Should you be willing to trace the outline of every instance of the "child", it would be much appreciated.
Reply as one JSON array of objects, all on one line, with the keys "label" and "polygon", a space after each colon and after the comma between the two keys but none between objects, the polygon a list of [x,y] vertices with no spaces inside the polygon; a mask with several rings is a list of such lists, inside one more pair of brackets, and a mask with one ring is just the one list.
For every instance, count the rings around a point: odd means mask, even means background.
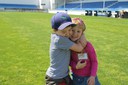
[{"label": "child", "polygon": [[[86,46],[82,52],[80,53],[79,53],[72,51],[71,54],[71,60],[70,64],[73,75],[73,85],[100,85],[100,84],[98,80],[97,75],[98,63],[95,51],[91,43],[89,42],[87,42]],[[72,34],[73,34],[70,38],[72,41],[77,42],[79,41],[79,39],[83,33],[85,31],[86,27],[83,21],[79,18],[74,18],[73,17],[72,22],[77,25],[74,28],[73,26],[73,30],[72,28],[73,32]]]},{"label": "child", "polygon": [[52,17],[51,22],[53,30],[53,33],[51,35],[50,54],[50,65],[48,69],[47,70],[45,80],[46,78],[46,85],[72,85],[71,82],[71,80],[69,76],[69,70],[68,66],[69,68],[70,56],[70,50],[77,51],[75,52],[80,52],[82,51],[84,47],[79,43],[81,42],[75,43],[70,40],[69,39],[70,35],[72,35],[72,26],[76,25],[74,24],[73,24],[69,15],[65,13],[60,13],[62,12],[58,13],[57,13]]}]

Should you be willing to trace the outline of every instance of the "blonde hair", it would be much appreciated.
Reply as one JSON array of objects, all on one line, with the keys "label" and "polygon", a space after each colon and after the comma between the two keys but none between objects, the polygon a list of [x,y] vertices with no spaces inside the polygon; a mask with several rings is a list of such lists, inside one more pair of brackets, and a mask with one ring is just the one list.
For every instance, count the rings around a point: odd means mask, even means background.
[{"label": "blonde hair", "polygon": [[72,23],[77,24],[75,25],[79,26],[80,29],[83,29],[84,32],[86,28],[86,26],[83,21],[82,19],[78,18],[72,18]]}]

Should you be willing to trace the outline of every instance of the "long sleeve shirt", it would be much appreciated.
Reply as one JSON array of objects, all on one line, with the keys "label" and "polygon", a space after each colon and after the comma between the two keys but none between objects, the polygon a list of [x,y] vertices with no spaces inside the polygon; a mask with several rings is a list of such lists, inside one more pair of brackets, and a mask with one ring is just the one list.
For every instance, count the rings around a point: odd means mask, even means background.
[{"label": "long sleeve shirt", "polygon": [[82,61],[86,61],[86,66],[84,68],[80,69],[76,69],[76,65],[77,63],[80,59],[78,55],[79,53],[72,51],[71,53],[71,57],[70,64],[72,72],[77,75],[80,76],[84,77],[85,76],[96,76],[97,71],[98,67],[98,63],[96,53],[91,43],[89,42],[87,42],[87,44],[85,48],[84,49],[84,54],[86,54],[87,59],[84,59],[83,57]]}]

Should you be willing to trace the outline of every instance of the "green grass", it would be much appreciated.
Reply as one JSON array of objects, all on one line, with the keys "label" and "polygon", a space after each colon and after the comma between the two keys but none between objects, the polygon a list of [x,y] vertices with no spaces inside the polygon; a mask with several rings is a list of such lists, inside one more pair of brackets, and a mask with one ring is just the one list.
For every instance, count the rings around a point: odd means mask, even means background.
[{"label": "green grass", "polygon": [[[0,12],[0,85],[45,85],[45,81],[44,79],[45,73],[49,65],[49,48],[51,29],[50,20],[52,16],[52,14],[45,13],[41,13],[19,12]],[[93,44],[96,50],[98,58],[99,63],[98,76],[100,81],[102,85],[127,85],[128,81],[128,71],[127,67],[128,63],[128,32],[128,19],[107,18],[105,17],[97,17],[77,16],[71,15],[71,17],[79,17],[83,19],[87,25],[86,34],[87,39]]]}]

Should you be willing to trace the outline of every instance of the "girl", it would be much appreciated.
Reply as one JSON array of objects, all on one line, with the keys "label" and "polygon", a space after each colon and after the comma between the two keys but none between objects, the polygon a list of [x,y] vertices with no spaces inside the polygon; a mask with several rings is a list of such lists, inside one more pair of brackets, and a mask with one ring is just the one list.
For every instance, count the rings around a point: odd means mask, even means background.
[{"label": "girl", "polygon": [[[94,48],[91,43],[87,41],[86,47],[85,47],[83,51],[79,53],[74,51],[71,52],[71,59],[70,64],[71,68],[73,75],[72,73],[73,79],[73,85],[100,85],[100,84],[98,80],[97,75],[98,63],[96,54]],[[72,41],[77,42],[78,42],[84,31],[85,31],[86,27],[83,21],[79,18],[74,18],[73,17],[72,22],[77,25],[74,28],[73,26],[72,32],[73,30],[72,36],[70,38]]]}]

